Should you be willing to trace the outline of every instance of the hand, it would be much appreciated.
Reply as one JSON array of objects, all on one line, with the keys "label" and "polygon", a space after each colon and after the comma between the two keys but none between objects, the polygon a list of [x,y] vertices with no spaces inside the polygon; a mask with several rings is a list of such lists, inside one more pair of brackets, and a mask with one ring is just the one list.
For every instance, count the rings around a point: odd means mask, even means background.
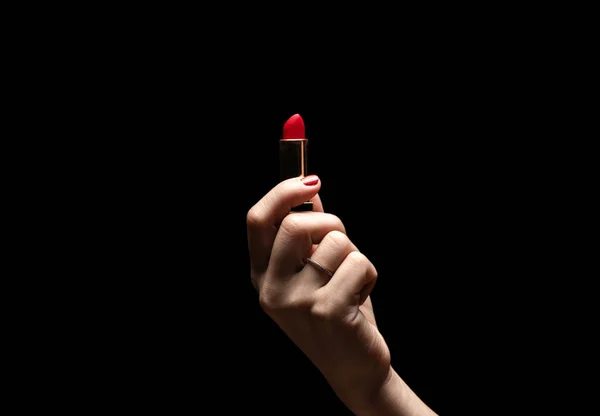
[{"label": "hand", "polygon": [[[343,223],[334,215],[324,212],[318,193],[322,182],[313,175],[303,181],[299,178],[288,179],[278,184],[250,209],[247,216],[247,227],[251,266],[251,280],[259,295],[259,301],[263,309],[307,356],[321,372],[343,402],[355,412],[371,407],[385,384],[395,375],[390,366],[390,352],[377,327],[369,295],[377,280],[377,272],[373,264],[357,248],[347,236]],[[309,199],[313,201],[314,212],[290,212],[291,208]],[[332,278],[303,260],[310,257],[334,273]]]}]

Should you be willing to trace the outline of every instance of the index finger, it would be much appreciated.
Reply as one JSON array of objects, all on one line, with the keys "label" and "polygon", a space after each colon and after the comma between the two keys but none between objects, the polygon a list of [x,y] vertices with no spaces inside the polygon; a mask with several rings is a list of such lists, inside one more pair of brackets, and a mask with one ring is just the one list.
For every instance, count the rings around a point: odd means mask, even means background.
[{"label": "index finger", "polygon": [[313,210],[322,212],[323,208],[318,193],[321,186],[321,180],[315,175],[311,175],[304,178],[296,177],[284,180],[278,184],[265,195],[248,211],[247,222],[248,244],[252,270],[259,273],[267,269],[271,251],[278,227],[286,216],[290,213],[291,209],[309,200],[313,200]]}]

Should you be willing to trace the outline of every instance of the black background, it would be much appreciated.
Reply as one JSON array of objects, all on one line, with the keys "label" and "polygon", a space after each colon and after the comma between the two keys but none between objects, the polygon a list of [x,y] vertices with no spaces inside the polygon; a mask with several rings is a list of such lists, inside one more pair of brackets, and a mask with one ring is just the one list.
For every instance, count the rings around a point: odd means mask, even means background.
[{"label": "black background", "polygon": [[189,93],[165,93],[149,98],[151,112],[138,114],[147,136],[139,135],[139,146],[127,145],[117,178],[119,197],[111,190],[110,205],[117,229],[109,249],[114,272],[107,271],[111,284],[104,283],[119,306],[107,312],[119,324],[110,328],[108,364],[119,363],[112,376],[114,385],[123,385],[128,399],[164,409],[215,406],[223,411],[239,406],[266,414],[349,414],[311,364],[259,308],[257,295],[251,284],[245,225],[246,212],[278,181],[278,145],[284,121],[297,112],[304,118],[309,145],[309,170],[322,178],[321,196],[325,209],[341,217],[351,238],[376,266],[380,275],[372,296],[379,327],[391,350],[393,366],[415,392],[437,412],[446,413],[460,405],[465,390],[482,401],[488,392],[479,382],[482,372],[493,371],[497,359],[482,366],[477,361],[486,357],[486,349],[504,349],[492,304],[503,295],[498,285],[521,253],[511,241],[518,201],[505,195],[519,161],[512,156],[516,145],[506,132],[505,117],[511,117],[496,89],[488,85],[453,88],[432,75],[392,74],[379,83],[374,75],[315,84],[300,73],[281,72],[281,77],[268,84],[245,78],[205,95],[202,88],[216,88],[207,80]]},{"label": "black background", "polygon": [[348,414],[310,363],[260,309],[250,281],[245,218],[248,209],[278,181],[278,143],[284,121],[295,112],[303,116],[310,142],[309,171],[321,176],[324,208],[342,218],[351,238],[376,266],[380,275],[372,295],[379,326],[391,350],[394,368],[438,414],[540,413],[540,406],[556,411],[561,398],[571,414],[576,403],[597,395],[587,384],[594,360],[584,355],[595,326],[596,291],[587,289],[595,235],[592,218],[596,152],[590,151],[593,89],[588,77],[590,26],[563,8],[436,5],[367,7],[362,3],[329,8],[290,3],[291,8],[255,4],[203,4],[185,8],[157,6],[80,9],[29,9],[14,19],[6,62],[8,95],[5,160],[13,165],[7,168],[5,206],[17,208],[4,221],[17,232],[7,236],[7,283],[20,285],[23,291],[3,291],[15,308],[7,307],[6,346],[14,346],[6,361],[17,369],[7,379],[19,406],[40,406],[81,413],[150,410],[167,414]]},{"label": "black background", "polygon": [[285,120],[297,112],[304,118],[309,146],[309,172],[320,175],[325,210],[341,217],[352,240],[374,263],[380,276],[371,296],[380,329],[391,350],[393,367],[415,392],[439,414],[480,412],[479,403],[497,404],[499,379],[526,378],[528,370],[512,371],[514,355],[531,357],[520,336],[529,336],[533,319],[513,326],[513,316],[528,300],[536,241],[544,238],[539,205],[530,203],[551,183],[537,168],[545,153],[538,140],[536,104],[552,91],[538,88],[536,67],[529,68],[517,51],[503,61],[491,37],[482,45],[469,34],[467,43],[415,31],[401,42],[390,34],[386,46],[343,37],[314,55],[306,38],[284,38],[265,49],[264,38],[220,44],[187,25],[165,37],[155,28],[129,38],[101,59],[93,55],[72,74],[80,80],[68,95],[69,107],[60,117],[75,140],[64,147],[74,155],[64,173],[71,204],[64,211],[73,225],[68,258],[77,277],[77,307],[65,309],[70,334],[77,336],[69,360],[78,355],[72,380],[94,380],[72,388],[89,406],[160,409],[170,413],[218,408],[216,413],[259,412],[263,414],[349,414],[310,363],[261,310],[250,278],[245,219],[248,209],[278,182],[278,144]]}]

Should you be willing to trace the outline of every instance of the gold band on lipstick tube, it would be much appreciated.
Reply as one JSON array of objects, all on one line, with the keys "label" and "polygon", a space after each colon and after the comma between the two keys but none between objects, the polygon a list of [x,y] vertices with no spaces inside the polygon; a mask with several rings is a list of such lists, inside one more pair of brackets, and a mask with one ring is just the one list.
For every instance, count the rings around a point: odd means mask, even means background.
[{"label": "gold band on lipstick tube", "polygon": [[[306,176],[308,169],[307,151],[308,143],[308,139],[282,139],[280,142],[280,181],[294,177],[300,177],[302,178]],[[292,211],[313,211],[313,204],[311,201],[307,201],[299,206],[292,208]]]}]

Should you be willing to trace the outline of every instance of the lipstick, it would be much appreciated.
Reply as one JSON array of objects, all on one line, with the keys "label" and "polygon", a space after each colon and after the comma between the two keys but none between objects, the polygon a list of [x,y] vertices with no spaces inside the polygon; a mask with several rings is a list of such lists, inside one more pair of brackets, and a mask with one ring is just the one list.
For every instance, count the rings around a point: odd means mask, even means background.
[{"label": "lipstick", "polygon": [[[305,128],[303,118],[298,114],[293,114],[285,123],[283,127],[283,135],[280,141],[279,151],[280,159],[280,181],[294,177],[304,178],[307,174],[308,162],[308,140],[305,136]],[[292,208],[292,211],[312,211],[313,205],[312,201],[307,201],[299,206]]]}]

